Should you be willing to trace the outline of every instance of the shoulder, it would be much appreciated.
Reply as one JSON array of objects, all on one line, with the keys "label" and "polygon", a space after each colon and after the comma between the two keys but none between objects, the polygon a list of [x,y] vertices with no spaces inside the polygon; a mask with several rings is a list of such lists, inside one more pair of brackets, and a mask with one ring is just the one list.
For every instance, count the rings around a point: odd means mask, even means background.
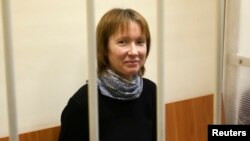
[{"label": "shoulder", "polygon": [[86,112],[87,112],[88,105],[87,96],[87,86],[83,85],[79,90],[76,91],[74,95],[72,95],[68,101],[67,105],[64,108],[61,117],[61,121],[64,122],[68,123],[67,120],[68,119],[73,119],[77,116],[81,116]]},{"label": "shoulder", "polygon": [[[152,104],[153,108],[156,104],[157,88],[157,87],[156,83],[146,78],[143,78],[143,90],[141,96],[141,98],[148,102],[148,101]],[[146,99],[148,100],[145,100]]]},{"label": "shoulder", "polygon": [[81,106],[85,105],[87,104],[88,94],[88,85],[86,84],[84,85],[76,91],[74,95],[70,98],[69,102],[72,102],[77,104]]},{"label": "shoulder", "polygon": [[143,84],[144,86],[152,88],[152,87],[156,89],[156,83],[151,80],[147,79],[148,78],[143,78]]},{"label": "shoulder", "polygon": [[155,93],[156,95],[157,87],[156,83],[146,78],[143,78],[143,92],[146,93],[144,92],[149,93]]}]

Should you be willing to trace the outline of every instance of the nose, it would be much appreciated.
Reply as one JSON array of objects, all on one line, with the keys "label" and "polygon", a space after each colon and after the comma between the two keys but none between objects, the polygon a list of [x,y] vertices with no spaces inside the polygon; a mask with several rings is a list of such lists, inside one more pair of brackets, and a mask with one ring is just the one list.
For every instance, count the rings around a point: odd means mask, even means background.
[{"label": "nose", "polygon": [[133,43],[131,43],[128,53],[130,55],[138,55],[138,51],[136,45]]}]

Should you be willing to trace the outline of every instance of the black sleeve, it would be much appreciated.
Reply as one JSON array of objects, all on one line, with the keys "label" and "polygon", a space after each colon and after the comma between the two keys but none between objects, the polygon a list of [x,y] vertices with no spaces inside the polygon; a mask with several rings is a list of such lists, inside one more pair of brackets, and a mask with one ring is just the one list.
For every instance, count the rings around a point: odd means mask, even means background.
[{"label": "black sleeve", "polygon": [[153,106],[153,124],[154,122],[153,126],[154,130],[153,128],[153,141],[156,141],[157,139],[157,87],[154,83],[153,87],[154,85],[153,90],[153,96],[152,100]]},{"label": "black sleeve", "polygon": [[68,103],[66,107],[64,109],[61,116],[61,128],[58,141],[89,141],[89,136],[88,121],[88,117],[87,104],[83,105],[79,104],[77,101],[72,98],[71,98]]}]

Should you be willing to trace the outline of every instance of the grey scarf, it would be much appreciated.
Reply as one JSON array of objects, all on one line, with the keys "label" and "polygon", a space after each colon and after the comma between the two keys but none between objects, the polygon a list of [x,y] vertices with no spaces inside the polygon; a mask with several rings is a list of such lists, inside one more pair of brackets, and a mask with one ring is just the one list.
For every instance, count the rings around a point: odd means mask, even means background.
[{"label": "grey scarf", "polygon": [[107,73],[101,76],[98,80],[98,85],[100,89],[102,94],[109,97],[116,99],[123,100],[130,100],[138,98],[141,94],[143,86],[143,80],[140,76],[136,75],[137,76],[133,77],[132,81],[127,80],[114,73],[113,71],[109,70],[107,70]]}]

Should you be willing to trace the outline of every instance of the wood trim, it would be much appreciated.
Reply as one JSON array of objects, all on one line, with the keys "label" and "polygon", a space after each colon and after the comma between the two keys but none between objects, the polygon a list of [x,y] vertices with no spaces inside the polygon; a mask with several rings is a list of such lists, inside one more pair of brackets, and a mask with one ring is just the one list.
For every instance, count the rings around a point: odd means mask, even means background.
[{"label": "wood trim", "polygon": [[223,94],[221,97],[221,104],[222,102],[221,111],[221,124],[225,124],[225,110],[224,103]]},{"label": "wood trim", "polygon": [[[213,94],[187,100],[166,104],[166,119],[167,117],[166,126],[166,140],[169,141],[207,141],[207,125],[213,123]],[[37,131],[26,133],[20,135],[20,141],[57,141],[60,129],[60,127],[54,127],[52,128],[44,129]],[[8,141],[7,137],[3,138],[0,138],[0,141]]]},{"label": "wood trim", "polygon": [[[56,141],[58,140],[59,130],[60,132],[60,127],[51,127],[53,128],[49,128],[36,131],[25,133],[20,135],[19,138],[20,141]],[[9,141],[8,137],[4,137],[6,138],[0,138],[0,141]]]},{"label": "wood trim", "polygon": [[213,123],[213,95],[207,95],[209,96],[204,96],[178,102],[171,103],[166,105],[166,119],[167,117],[166,126],[166,140],[169,141],[207,141],[207,125]]}]

